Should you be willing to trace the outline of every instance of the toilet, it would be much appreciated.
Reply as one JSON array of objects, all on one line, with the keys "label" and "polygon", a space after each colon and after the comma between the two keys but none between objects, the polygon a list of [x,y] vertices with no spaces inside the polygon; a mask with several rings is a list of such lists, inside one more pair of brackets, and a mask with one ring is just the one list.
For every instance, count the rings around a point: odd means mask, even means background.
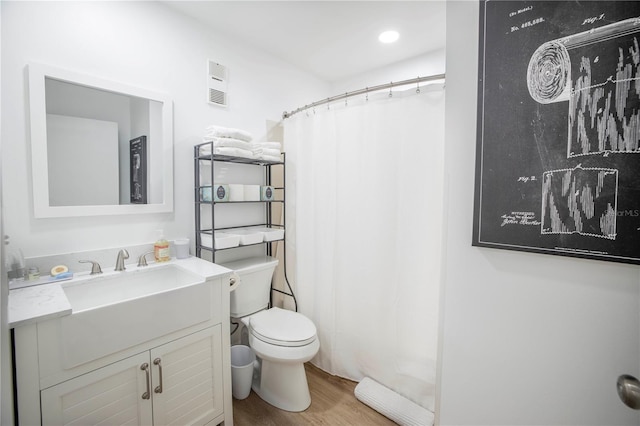
[{"label": "toilet", "polygon": [[252,390],[268,403],[283,410],[296,412],[303,411],[309,407],[311,400],[306,375],[303,364],[313,358],[319,350],[319,342],[314,323],[300,313],[275,307],[268,308],[271,290],[271,282],[278,260],[269,256],[262,256],[220,264],[234,271],[238,276],[230,295],[231,317],[241,321],[247,332],[249,345],[256,355],[252,386]]}]

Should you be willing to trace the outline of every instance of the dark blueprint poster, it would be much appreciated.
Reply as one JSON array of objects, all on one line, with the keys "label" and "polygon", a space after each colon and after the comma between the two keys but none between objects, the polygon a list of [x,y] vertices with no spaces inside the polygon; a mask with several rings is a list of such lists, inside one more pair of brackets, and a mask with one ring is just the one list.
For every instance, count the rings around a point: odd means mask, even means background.
[{"label": "dark blueprint poster", "polygon": [[572,256],[640,264],[640,2],[588,1],[489,1],[481,2],[480,17],[478,127],[473,245]]}]

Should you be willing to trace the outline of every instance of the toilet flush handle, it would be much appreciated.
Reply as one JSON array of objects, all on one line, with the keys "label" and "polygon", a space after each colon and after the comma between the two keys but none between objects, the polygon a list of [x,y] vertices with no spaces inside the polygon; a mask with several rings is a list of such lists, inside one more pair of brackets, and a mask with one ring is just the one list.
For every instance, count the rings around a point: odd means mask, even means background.
[{"label": "toilet flush handle", "polygon": [[229,283],[230,285],[229,290],[230,292],[235,290],[240,283],[240,277],[234,272],[233,271],[229,279]]}]

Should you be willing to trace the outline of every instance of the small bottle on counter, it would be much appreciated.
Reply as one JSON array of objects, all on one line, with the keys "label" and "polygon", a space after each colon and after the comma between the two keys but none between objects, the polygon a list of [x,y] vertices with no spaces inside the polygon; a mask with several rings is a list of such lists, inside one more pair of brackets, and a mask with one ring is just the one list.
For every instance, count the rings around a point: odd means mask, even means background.
[{"label": "small bottle on counter", "polygon": [[36,267],[29,267],[27,271],[28,275],[28,280],[38,280],[40,277],[40,272],[38,268]]},{"label": "small bottle on counter", "polygon": [[154,256],[156,262],[164,262],[170,260],[169,243],[165,238],[162,230],[158,230],[158,238],[154,245]]}]

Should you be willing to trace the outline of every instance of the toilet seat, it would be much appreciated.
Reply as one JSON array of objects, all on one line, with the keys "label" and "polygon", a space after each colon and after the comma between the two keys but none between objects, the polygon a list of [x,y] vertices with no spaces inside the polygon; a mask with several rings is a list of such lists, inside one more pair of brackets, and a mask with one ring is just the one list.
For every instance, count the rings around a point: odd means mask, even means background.
[{"label": "toilet seat", "polygon": [[273,308],[256,313],[249,318],[249,330],[252,335],[263,342],[279,346],[292,347],[299,347],[308,345],[317,339],[317,331],[314,323],[300,313],[273,307]]}]

